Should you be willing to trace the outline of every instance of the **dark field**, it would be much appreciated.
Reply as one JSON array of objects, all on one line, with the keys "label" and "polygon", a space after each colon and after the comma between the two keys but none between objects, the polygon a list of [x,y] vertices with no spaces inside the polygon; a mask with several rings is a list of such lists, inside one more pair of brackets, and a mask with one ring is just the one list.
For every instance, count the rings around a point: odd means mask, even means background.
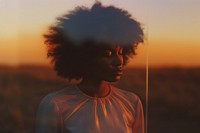
[{"label": "dark field", "polygon": [[[149,69],[149,102],[148,125],[148,133],[200,133],[200,119],[200,68],[157,68]],[[13,67],[5,67],[1,66],[0,69],[0,133],[34,133],[34,124],[37,107],[41,99],[48,93],[62,88],[66,85],[66,81],[57,77],[51,68],[44,67],[24,66],[15,68]],[[132,68],[126,70],[121,81],[115,84],[122,88],[134,92],[140,96],[145,108],[145,70],[143,69]]]}]

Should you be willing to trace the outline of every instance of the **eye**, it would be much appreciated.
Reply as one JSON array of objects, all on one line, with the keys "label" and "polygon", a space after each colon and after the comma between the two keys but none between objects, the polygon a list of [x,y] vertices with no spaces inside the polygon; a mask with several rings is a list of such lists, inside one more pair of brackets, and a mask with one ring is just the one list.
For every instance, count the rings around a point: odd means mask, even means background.
[{"label": "eye", "polygon": [[108,50],[107,49],[104,53],[104,56],[108,57],[112,56],[112,51]]},{"label": "eye", "polygon": [[123,49],[120,49],[118,52],[119,55],[123,55]]}]

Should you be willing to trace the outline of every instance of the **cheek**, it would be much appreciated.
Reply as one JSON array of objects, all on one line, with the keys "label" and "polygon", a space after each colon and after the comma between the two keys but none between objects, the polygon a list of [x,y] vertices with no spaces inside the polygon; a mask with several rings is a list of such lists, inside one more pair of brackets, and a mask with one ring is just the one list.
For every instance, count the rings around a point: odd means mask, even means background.
[{"label": "cheek", "polygon": [[109,59],[106,58],[102,58],[98,60],[97,65],[99,68],[99,69],[104,70],[106,71],[110,69],[112,65],[112,61]]}]

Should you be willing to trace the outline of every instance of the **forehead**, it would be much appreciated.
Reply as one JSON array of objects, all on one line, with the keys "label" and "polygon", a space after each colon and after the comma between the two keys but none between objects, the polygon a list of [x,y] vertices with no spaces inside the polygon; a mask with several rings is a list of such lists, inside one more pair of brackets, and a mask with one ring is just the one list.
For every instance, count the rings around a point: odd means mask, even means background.
[{"label": "forehead", "polygon": [[102,49],[116,50],[119,50],[123,48],[122,45],[118,44],[111,44],[105,43],[103,44],[99,44]]}]

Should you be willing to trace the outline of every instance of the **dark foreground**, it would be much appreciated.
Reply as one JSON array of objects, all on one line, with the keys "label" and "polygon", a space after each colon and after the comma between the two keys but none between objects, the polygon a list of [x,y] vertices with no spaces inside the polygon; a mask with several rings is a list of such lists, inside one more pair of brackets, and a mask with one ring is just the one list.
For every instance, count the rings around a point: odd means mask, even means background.
[{"label": "dark foreground", "polygon": [[[157,69],[155,68],[149,70],[149,101],[148,124],[148,133],[193,133],[200,132],[200,68],[161,68]],[[5,67],[1,66],[0,69],[0,133],[34,133],[34,128],[35,118],[37,107],[40,101],[46,94],[57,90],[66,86],[66,81],[57,77],[51,68],[31,66],[24,66],[16,68],[10,67]],[[133,68],[131,69],[127,69],[121,81],[115,84],[124,89],[137,93],[141,98],[145,109],[145,70],[143,69]]]}]

